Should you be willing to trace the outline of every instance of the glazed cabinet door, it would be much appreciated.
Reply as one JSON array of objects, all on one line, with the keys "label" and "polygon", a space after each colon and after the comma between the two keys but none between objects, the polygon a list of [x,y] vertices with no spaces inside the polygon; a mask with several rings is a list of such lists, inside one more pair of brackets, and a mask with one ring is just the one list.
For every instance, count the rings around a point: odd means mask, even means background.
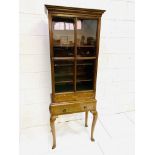
[{"label": "glazed cabinet door", "polygon": [[91,19],[81,18],[77,18],[77,61],[77,67],[76,71],[77,71],[76,89],[77,91],[92,90],[94,89],[94,83],[95,69],[96,57],[97,33],[97,19]]},{"label": "glazed cabinet door", "polygon": [[96,55],[96,42],[97,26],[97,20],[95,19],[86,19],[78,18],[77,21],[77,56],[80,57],[95,57]]},{"label": "glazed cabinet door", "polygon": [[54,83],[55,89],[55,93],[68,92],[73,92],[74,90],[74,71],[75,65],[74,61],[75,51],[75,39],[74,35],[75,31],[75,20],[74,18],[66,17],[61,17],[56,16],[52,17],[52,22],[53,42],[53,53],[52,53],[54,60],[54,77],[55,85]]},{"label": "glazed cabinet door", "polygon": [[74,39],[75,41],[74,34],[75,25],[74,22],[74,18],[64,17],[59,17],[55,16],[57,17],[52,17],[52,21],[53,37],[53,51],[54,57],[74,57]]},{"label": "glazed cabinet door", "polygon": [[70,92],[81,91],[94,90],[95,77],[96,69],[97,34],[98,20],[96,19],[91,19],[72,17],[67,17],[53,16],[52,19],[52,56],[53,62],[52,60],[53,65],[54,85],[55,93]]}]

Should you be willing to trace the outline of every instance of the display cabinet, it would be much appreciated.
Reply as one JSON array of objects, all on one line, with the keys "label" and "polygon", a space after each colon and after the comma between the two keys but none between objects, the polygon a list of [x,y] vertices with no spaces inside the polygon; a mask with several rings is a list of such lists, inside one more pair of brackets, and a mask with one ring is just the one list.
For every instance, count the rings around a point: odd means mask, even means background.
[{"label": "display cabinet", "polygon": [[71,113],[85,112],[85,126],[87,127],[88,112],[90,111],[93,115],[93,118],[91,130],[91,140],[94,141],[93,134],[97,118],[96,101],[95,97],[96,91],[97,66],[98,62],[99,44],[101,21],[101,17],[105,10],[86,9],[57,6],[53,6],[45,5],[45,9],[48,16],[49,30],[50,55],[51,65],[51,84],[52,88],[51,101],[50,108],[49,106],[51,116],[50,120],[51,128],[53,136],[53,150],[56,146],[56,136],[55,125],[54,123],[58,115],[73,114]]}]

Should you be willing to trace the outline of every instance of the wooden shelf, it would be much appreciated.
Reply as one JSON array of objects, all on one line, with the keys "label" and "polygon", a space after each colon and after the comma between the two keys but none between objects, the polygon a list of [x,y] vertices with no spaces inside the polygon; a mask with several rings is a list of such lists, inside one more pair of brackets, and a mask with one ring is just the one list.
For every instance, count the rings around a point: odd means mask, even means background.
[{"label": "wooden shelf", "polygon": [[83,63],[79,64],[78,62],[77,66],[92,66],[94,64],[90,63]]},{"label": "wooden shelf", "polygon": [[76,56],[78,57],[55,57],[51,58],[54,60],[92,60],[97,58],[95,57],[82,57]]},{"label": "wooden shelf", "polygon": [[55,82],[56,84],[67,83],[73,83],[75,81],[71,80],[73,81],[69,80],[68,81],[66,80],[64,81],[59,81]]},{"label": "wooden shelf", "polygon": [[[73,83],[75,81],[71,80],[67,80],[63,81],[58,81],[54,82],[57,84],[68,83]],[[79,79],[81,80],[77,80],[77,82],[88,82],[93,80],[91,79]]]},{"label": "wooden shelf", "polygon": [[96,57],[81,57],[77,56],[76,59],[79,60],[89,60],[96,59]]},{"label": "wooden shelf", "polygon": [[[96,46],[94,45],[77,45],[77,48],[96,48]],[[55,48],[59,47],[64,48],[68,47],[69,48],[76,46],[74,45],[56,45],[52,46]]]},{"label": "wooden shelf", "polygon": [[68,74],[63,75],[65,74],[55,74],[56,77],[67,76],[73,76],[75,74],[71,73],[66,73]]},{"label": "wooden shelf", "polygon": [[73,64],[56,64],[53,66],[58,67],[62,67],[73,66]]},{"label": "wooden shelf", "polygon": [[51,59],[56,60],[74,60],[76,58],[72,57],[54,57]]},{"label": "wooden shelf", "polygon": [[92,81],[92,79],[82,79],[78,80],[77,78],[77,82],[85,82]]},{"label": "wooden shelf", "polygon": [[60,47],[64,48],[69,47],[74,47],[74,45],[56,45],[52,46],[55,48],[56,47]]},{"label": "wooden shelf", "polygon": [[76,47],[81,48],[96,48],[96,46],[92,45],[79,45]]},{"label": "wooden shelf", "polygon": [[[73,64],[56,64],[53,66],[58,67],[62,67],[73,66]],[[92,66],[94,64],[90,63],[83,63],[79,64],[78,62],[77,66]]]}]

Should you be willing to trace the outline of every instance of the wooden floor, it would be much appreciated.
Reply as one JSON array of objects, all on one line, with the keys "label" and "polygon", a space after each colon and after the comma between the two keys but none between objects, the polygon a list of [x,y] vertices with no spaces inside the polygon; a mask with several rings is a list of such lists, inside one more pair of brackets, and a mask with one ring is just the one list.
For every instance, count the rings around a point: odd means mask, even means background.
[{"label": "wooden floor", "polygon": [[104,119],[100,115],[97,122],[95,132],[95,142],[90,142],[90,133],[91,121],[92,117],[89,114],[89,125],[86,129],[84,126],[84,118],[75,120],[71,120],[67,122],[56,122],[57,140],[57,145],[56,149],[52,150],[52,139],[49,125],[45,125],[28,128],[24,129],[20,137],[20,155],[88,155],[86,154],[93,155],[134,155],[134,111],[130,111],[132,112],[127,112],[116,114],[104,116]]}]

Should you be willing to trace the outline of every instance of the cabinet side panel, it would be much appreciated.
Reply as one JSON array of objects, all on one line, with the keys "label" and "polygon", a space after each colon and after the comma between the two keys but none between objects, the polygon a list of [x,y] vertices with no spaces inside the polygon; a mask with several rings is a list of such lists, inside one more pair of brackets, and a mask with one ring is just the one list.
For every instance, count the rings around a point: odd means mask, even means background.
[{"label": "cabinet side panel", "polygon": [[52,23],[52,18],[51,14],[48,14],[49,29],[49,36],[50,42],[49,40],[50,46],[50,58],[51,66],[51,70],[52,84],[51,82],[52,86],[52,93],[51,97],[52,95],[52,101],[53,99],[53,95],[55,92],[55,86],[54,71],[54,62],[53,61],[55,60],[52,59],[53,55],[53,38]]},{"label": "cabinet side panel", "polygon": [[96,61],[94,69],[94,90],[96,93],[96,83],[97,75],[98,61],[99,49],[100,35],[101,22],[101,18],[99,16],[98,21],[97,29],[96,38],[97,38],[96,45]]}]

